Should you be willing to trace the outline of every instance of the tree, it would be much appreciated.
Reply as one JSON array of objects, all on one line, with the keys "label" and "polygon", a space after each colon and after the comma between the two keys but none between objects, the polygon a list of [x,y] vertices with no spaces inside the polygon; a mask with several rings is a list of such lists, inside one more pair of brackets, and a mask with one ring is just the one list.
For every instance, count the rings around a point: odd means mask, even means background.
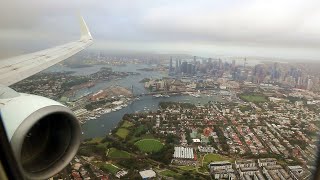
[{"label": "tree", "polygon": [[167,134],[166,140],[166,144],[178,144],[179,142],[179,137],[175,136],[177,135],[170,134],[168,136]]}]

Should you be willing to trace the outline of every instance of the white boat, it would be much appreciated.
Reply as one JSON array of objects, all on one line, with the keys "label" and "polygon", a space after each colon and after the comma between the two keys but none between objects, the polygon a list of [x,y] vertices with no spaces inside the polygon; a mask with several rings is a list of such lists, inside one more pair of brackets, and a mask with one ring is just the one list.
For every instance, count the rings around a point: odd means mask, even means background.
[{"label": "white boat", "polygon": [[153,95],[153,97],[158,98],[163,96],[160,94],[155,94],[157,95]]},{"label": "white boat", "polygon": [[191,94],[191,96],[198,98],[201,96],[198,94]]},{"label": "white boat", "polygon": [[122,106],[119,106],[115,107],[115,110],[118,110],[122,109]]}]

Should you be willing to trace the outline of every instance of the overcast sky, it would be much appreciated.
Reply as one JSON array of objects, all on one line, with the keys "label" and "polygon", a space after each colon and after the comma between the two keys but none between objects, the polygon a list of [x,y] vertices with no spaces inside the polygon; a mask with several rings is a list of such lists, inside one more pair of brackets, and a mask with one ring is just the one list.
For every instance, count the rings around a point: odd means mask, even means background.
[{"label": "overcast sky", "polygon": [[49,1],[39,0],[1,2],[0,9],[0,52],[2,56],[19,54],[33,50],[37,50],[77,39],[79,35],[79,28],[77,14],[82,13],[90,29],[95,41],[91,49],[104,49],[110,51],[138,51],[158,53],[187,53],[192,55],[207,56],[253,56],[282,58],[309,59],[320,60],[320,1],[316,0],[199,0],[182,0],[178,1],[168,0],[83,0],[55,0]]}]

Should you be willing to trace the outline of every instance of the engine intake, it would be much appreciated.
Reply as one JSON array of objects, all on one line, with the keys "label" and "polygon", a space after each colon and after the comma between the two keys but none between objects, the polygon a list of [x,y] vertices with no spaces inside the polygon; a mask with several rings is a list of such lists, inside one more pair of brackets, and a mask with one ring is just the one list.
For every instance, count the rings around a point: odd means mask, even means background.
[{"label": "engine intake", "polygon": [[[55,101],[39,96],[21,94],[20,96],[13,98],[4,105],[1,109],[2,116],[13,151],[23,175],[28,179],[46,179],[60,172],[72,159],[75,156],[80,144],[81,134],[81,130],[79,122],[74,115],[71,110]],[[25,116],[22,121],[19,120]],[[21,123],[16,124],[19,121]]]}]

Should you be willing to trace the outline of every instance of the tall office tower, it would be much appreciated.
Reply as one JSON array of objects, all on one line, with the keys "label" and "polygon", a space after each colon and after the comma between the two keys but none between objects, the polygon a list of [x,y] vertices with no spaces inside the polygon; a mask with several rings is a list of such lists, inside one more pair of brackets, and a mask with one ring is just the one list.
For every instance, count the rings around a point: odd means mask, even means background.
[{"label": "tall office tower", "polygon": [[313,85],[313,83],[311,79],[309,78],[307,82],[307,90],[311,90],[311,89]]},{"label": "tall office tower", "polygon": [[236,61],[234,60],[232,60],[232,67],[231,67],[233,71],[235,68]]},{"label": "tall office tower", "polygon": [[193,63],[196,64],[196,56],[194,56]]},{"label": "tall office tower", "polygon": [[179,62],[179,66],[181,72],[181,66],[182,64],[180,59]]},{"label": "tall office tower", "polygon": [[212,58],[209,58],[208,61],[209,64],[212,64]]},{"label": "tall office tower", "polygon": [[179,71],[179,66],[177,58],[175,61],[176,64],[175,69],[176,75]]},{"label": "tall office tower", "polygon": [[188,75],[192,74],[192,65],[193,64],[189,63],[187,65],[187,74],[190,74]]},{"label": "tall office tower", "polygon": [[280,76],[279,68],[278,67],[278,63],[274,63],[272,68],[271,75],[271,79],[273,80],[277,80]]},{"label": "tall office tower", "polygon": [[192,65],[192,71],[191,72],[193,75],[196,74],[196,66],[194,65]]},{"label": "tall office tower", "polygon": [[297,83],[296,83],[299,87],[302,83],[302,78],[299,76],[297,79]]},{"label": "tall office tower", "polygon": [[173,62],[172,61],[172,57],[170,57],[170,63],[169,68],[169,72],[172,72],[173,68],[172,64]]},{"label": "tall office tower", "polygon": [[218,63],[219,69],[222,69],[223,66],[222,61],[220,58]]},{"label": "tall office tower", "polygon": [[187,73],[187,64],[189,63],[185,62],[182,62],[181,67],[180,65],[181,72],[186,73]]},{"label": "tall office tower", "polygon": [[241,69],[240,68],[236,68],[233,74],[234,81],[235,80],[240,80],[241,78]]},{"label": "tall office tower", "polygon": [[246,57],[244,60],[244,70],[246,67],[247,61]]}]

